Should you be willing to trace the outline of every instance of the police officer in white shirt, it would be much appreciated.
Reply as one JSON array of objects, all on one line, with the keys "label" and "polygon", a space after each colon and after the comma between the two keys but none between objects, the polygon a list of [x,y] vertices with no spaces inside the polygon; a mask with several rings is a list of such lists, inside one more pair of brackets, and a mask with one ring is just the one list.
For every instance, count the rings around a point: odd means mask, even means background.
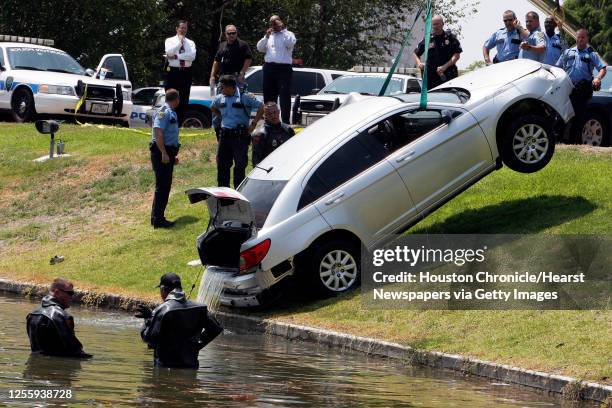
[{"label": "police officer in white shirt", "polygon": [[258,51],[265,53],[263,69],[263,88],[264,102],[275,102],[280,98],[281,116],[283,122],[289,124],[291,107],[292,54],[293,49],[296,43],[296,38],[293,32],[287,30],[279,16],[275,15],[270,17],[269,26],[264,37],[257,44]]},{"label": "police officer in white shirt", "polygon": [[185,108],[189,101],[190,90],[192,82],[192,64],[196,56],[196,49],[195,42],[186,38],[188,26],[188,22],[184,20],[179,20],[176,27],[176,36],[165,39],[165,53],[168,63],[166,80],[164,86],[165,90],[172,89],[178,90],[181,96],[180,100],[180,104],[176,110],[178,117],[179,124],[183,124]]}]

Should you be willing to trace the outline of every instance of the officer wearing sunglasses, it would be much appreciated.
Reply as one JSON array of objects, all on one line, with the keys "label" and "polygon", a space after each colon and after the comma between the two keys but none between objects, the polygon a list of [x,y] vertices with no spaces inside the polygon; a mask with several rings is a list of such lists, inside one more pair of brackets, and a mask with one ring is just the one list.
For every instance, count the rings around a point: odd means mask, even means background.
[{"label": "officer wearing sunglasses", "polygon": [[238,31],[235,25],[226,25],[225,32],[226,41],[221,43],[215,56],[210,78],[211,91],[219,78],[224,75],[231,75],[235,77],[239,88],[242,92],[244,83],[244,76],[251,64],[252,60],[252,53],[248,43],[238,38]]},{"label": "officer wearing sunglasses", "polygon": [[27,315],[27,331],[31,347],[30,351],[48,355],[82,358],[89,358],[93,356],[84,352],[82,345],[75,335],[73,317],[65,309],[69,308],[74,294],[73,284],[69,281],[58,277],[52,283],[48,295],[43,298],[41,306]]}]

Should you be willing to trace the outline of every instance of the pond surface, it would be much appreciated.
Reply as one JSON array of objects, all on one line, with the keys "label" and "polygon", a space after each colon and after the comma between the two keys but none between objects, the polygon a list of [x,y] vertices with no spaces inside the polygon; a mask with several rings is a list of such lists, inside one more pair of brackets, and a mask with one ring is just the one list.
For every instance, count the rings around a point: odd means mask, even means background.
[{"label": "pond surface", "polygon": [[[529,388],[490,382],[483,379],[462,376],[454,372],[417,367],[406,367],[396,361],[367,356],[308,343],[291,342],[276,337],[225,333],[200,352],[200,370],[163,369],[155,368],[152,363],[152,353],[139,338],[140,320],[123,313],[74,307],[69,310],[75,318],[76,332],[86,351],[94,355],[94,359],[82,361],[35,355],[31,355],[25,325],[26,315],[39,304],[15,296],[0,295],[0,405],[25,406],[94,405],[191,406],[256,407],[316,406],[337,407],[388,407],[392,406],[415,407],[596,407],[596,404],[574,404]],[[33,390],[38,389],[71,389],[72,400],[18,400],[9,398],[9,390]]]}]

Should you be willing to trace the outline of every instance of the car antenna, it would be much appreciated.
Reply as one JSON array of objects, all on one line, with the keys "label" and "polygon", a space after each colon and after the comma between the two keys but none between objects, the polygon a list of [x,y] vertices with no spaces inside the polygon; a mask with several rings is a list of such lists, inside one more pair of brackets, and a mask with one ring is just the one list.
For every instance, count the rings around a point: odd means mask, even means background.
[{"label": "car antenna", "polygon": [[271,167],[267,169],[256,165],[254,165],[254,168],[257,168],[262,170],[266,172],[267,173],[268,173],[273,169],[272,165]]}]

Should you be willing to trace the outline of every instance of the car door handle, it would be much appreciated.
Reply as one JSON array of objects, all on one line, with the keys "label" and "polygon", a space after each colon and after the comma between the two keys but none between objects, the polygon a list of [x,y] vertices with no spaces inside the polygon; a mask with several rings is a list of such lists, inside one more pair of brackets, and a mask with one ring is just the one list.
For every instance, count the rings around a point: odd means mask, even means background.
[{"label": "car door handle", "polygon": [[336,194],[326,201],[325,202],[326,205],[332,205],[338,202],[345,194],[342,192]]},{"label": "car door handle", "polygon": [[404,154],[398,157],[396,160],[397,163],[400,163],[407,160],[412,157],[415,153],[415,151],[411,151],[409,152]]}]

